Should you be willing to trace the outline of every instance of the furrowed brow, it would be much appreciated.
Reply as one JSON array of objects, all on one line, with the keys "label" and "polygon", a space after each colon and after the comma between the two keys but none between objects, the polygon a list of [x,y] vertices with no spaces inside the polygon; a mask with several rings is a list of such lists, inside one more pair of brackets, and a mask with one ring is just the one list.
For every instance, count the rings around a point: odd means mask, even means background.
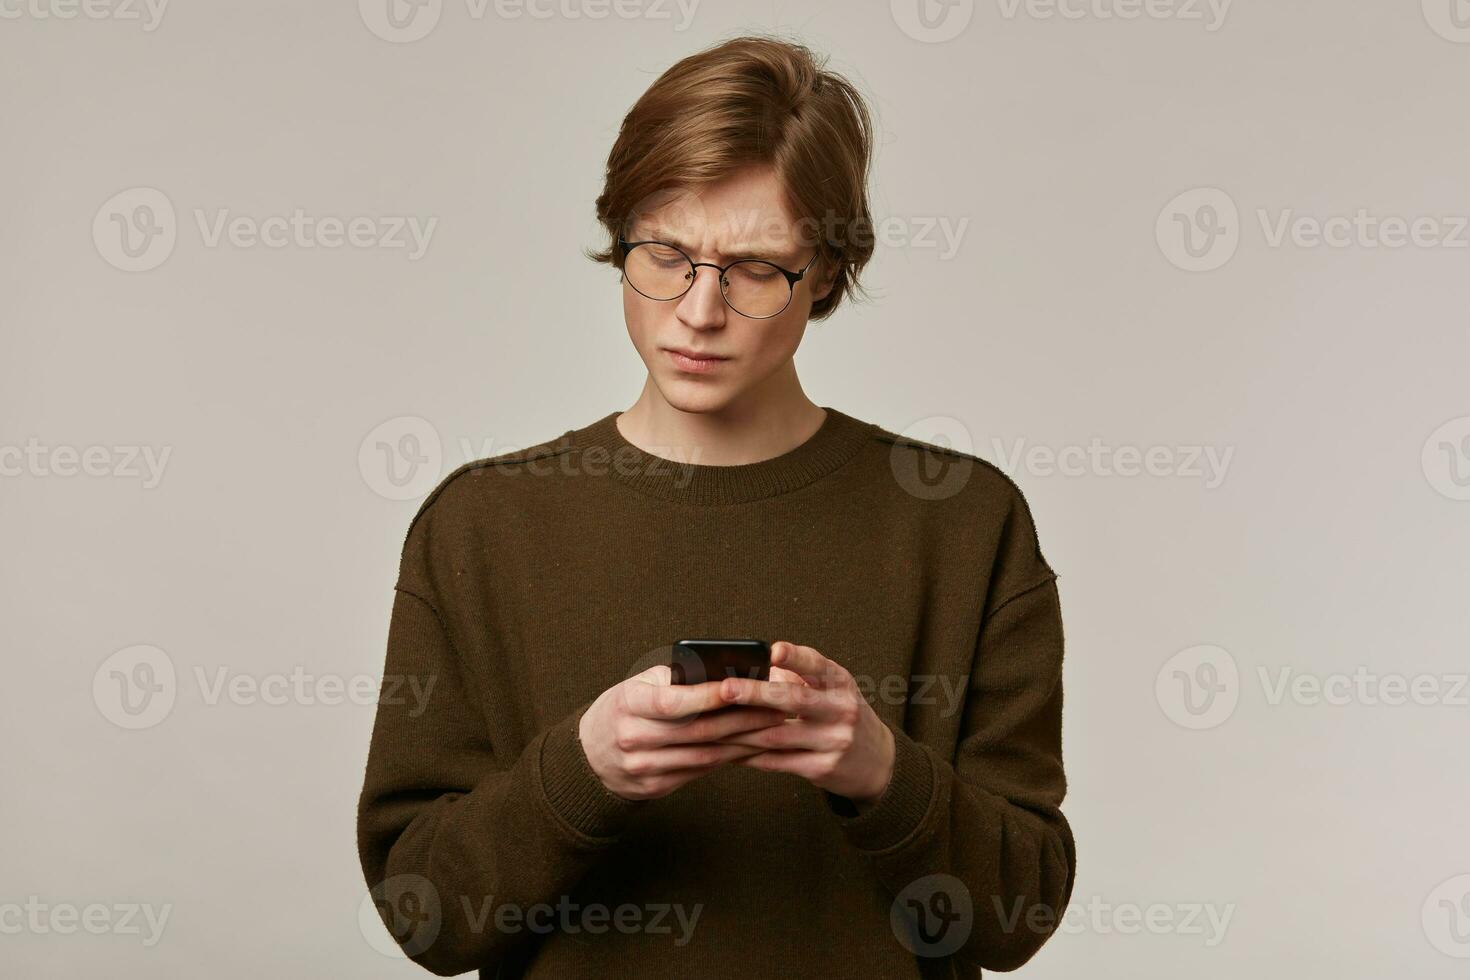
[{"label": "furrowed brow", "polygon": [[[728,261],[734,261],[744,259],[758,259],[773,263],[779,266],[783,266],[792,262],[793,257],[775,250],[753,248],[749,245],[743,244],[727,252],[716,251],[716,255]],[[694,249],[678,236],[659,228],[650,228],[643,237],[644,240],[654,240],[673,245],[692,255]]]}]

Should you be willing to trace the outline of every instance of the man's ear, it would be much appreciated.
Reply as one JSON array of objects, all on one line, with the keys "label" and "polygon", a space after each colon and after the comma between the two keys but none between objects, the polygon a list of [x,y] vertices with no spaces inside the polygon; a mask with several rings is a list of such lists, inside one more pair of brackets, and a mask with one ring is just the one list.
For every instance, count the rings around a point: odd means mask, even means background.
[{"label": "man's ear", "polygon": [[825,268],[826,264],[824,263],[823,275],[813,281],[812,297],[814,303],[825,299],[834,287],[837,271],[835,267],[829,270]]}]

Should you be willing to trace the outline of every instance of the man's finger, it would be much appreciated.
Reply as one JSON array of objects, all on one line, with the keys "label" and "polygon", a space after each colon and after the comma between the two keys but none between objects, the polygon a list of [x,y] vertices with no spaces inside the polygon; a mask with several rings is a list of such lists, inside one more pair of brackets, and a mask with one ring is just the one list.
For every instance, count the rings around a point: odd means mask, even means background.
[{"label": "man's finger", "polygon": [[772,665],[797,674],[814,687],[829,687],[839,684],[847,672],[844,668],[827,658],[814,648],[785,641],[778,641],[771,646]]},{"label": "man's finger", "polygon": [[720,696],[720,681],[709,681],[691,685],[660,684],[644,682],[625,685],[624,691],[628,709],[632,714],[651,719],[674,719],[725,706],[728,702]]},{"label": "man's finger", "polygon": [[810,686],[769,681],[759,681],[746,678],[728,678],[721,682],[720,694],[725,702],[775,708],[784,712],[787,716],[810,717],[822,717],[838,704],[839,692],[819,689]]},{"label": "man's finger", "polygon": [[772,708],[731,705],[719,710],[676,721],[649,721],[659,729],[657,736],[663,744],[678,745],[721,741],[732,735],[761,729],[785,721],[785,714]]},{"label": "man's finger", "polygon": [[769,671],[768,679],[771,681],[777,681],[786,683],[801,684],[805,683],[804,679],[797,673],[779,666],[772,666]]},{"label": "man's finger", "polygon": [[736,733],[721,739],[721,744],[736,744],[768,750],[796,751],[828,751],[833,747],[831,733],[822,727],[805,721],[795,720],[776,726],[770,726],[756,730]]}]

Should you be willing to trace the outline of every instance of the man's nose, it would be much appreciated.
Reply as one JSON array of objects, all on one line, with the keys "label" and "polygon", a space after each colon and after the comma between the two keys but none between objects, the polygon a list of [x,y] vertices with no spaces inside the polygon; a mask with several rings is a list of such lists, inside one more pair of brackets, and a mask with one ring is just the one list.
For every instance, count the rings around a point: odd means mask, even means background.
[{"label": "man's nose", "polygon": [[699,265],[694,268],[694,280],[689,289],[679,301],[679,316],[692,326],[717,325],[723,321],[725,314],[725,303],[720,283],[721,275],[719,269],[706,265]]}]

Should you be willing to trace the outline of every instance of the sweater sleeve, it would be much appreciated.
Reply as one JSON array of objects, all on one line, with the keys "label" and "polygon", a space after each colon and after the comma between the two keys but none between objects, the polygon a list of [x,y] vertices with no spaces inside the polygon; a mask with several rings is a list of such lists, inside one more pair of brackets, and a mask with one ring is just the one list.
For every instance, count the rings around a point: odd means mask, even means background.
[{"label": "sweater sleeve", "polygon": [[[1075,877],[1075,845],[1072,831],[1060,808],[1066,789],[1061,750],[1063,631],[1055,576],[1033,548],[1025,569],[1032,579],[996,600],[981,625],[955,757],[947,758],[894,725],[896,756],[891,784],[870,808],[852,816],[833,806],[847,839],[867,856],[894,903],[896,928],[901,922],[912,937],[909,946],[920,956],[950,956],[968,966],[999,971],[1015,970],[1029,960],[1055,931],[1069,901]],[[951,918],[952,933],[942,923]]]},{"label": "sweater sleeve", "polygon": [[[433,603],[400,584],[394,595],[383,681],[358,808],[357,837],[361,864],[378,911],[390,933],[409,958],[438,975],[452,975],[513,961],[537,935],[527,911],[542,903],[552,906],[578,882],[602,851],[616,842],[627,818],[640,804],[609,792],[589,765],[576,733],[589,701],[534,737],[518,753],[492,743],[465,664],[459,658]],[[524,916],[498,929],[496,911],[507,904]]]}]

